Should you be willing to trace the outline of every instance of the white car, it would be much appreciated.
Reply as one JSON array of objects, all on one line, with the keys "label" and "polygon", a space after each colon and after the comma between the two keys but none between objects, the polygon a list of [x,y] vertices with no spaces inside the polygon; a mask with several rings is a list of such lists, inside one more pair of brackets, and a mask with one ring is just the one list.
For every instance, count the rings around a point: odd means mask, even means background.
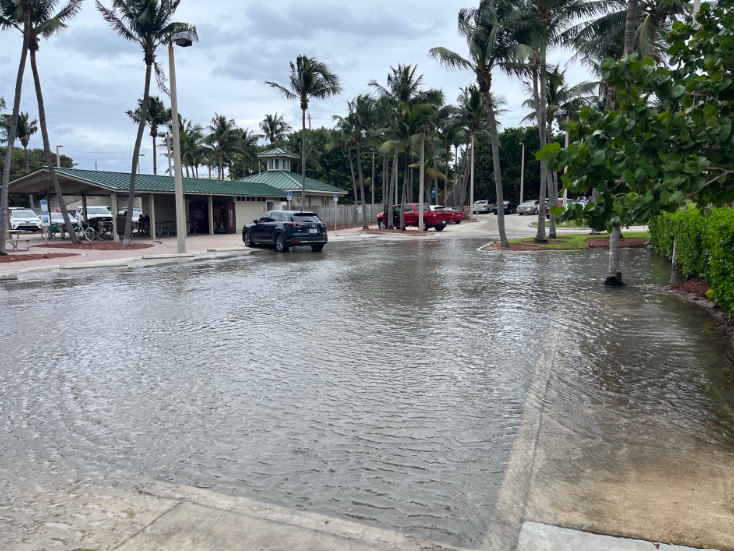
[{"label": "white car", "polygon": [[[142,217],[143,212],[141,208],[133,208],[133,222],[138,222],[138,221],[141,215]],[[127,209],[123,209],[118,211],[119,216],[120,215],[126,215],[127,213]]]},{"label": "white car", "polygon": [[490,212],[490,206],[488,200],[479,200],[474,203],[472,207],[472,213],[486,213]]},{"label": "white car", "polygon": [[[62,213],[58,212],[50,213],[51,219],[51,225],[64,225],[64,221]],[[70,221],[75,226],[78,222],[77,218],[75,217],[73,213],[69,212]]]},{"label": "white car", "polygon": [[539,200],[529,200],[531,201],[526,201],[517,206],[517,213],[520,215],[528,214],[531,215],[537,215],[539,211],[538,207],[539,203]]},{"label": "white car", "polygon": [[41,230],[42,226],[40,218],[35,212],[29,209],[12,209],[10,212],[10,224],[12,230],[21,230],[37,232]]}]

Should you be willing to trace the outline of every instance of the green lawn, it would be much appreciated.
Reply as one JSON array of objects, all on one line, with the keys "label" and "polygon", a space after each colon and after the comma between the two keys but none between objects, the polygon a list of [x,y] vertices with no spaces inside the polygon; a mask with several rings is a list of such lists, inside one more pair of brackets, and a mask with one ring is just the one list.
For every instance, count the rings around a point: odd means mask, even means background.
[{"label": "green lawn", "polygon": [[[590,247],[585,240],[594,239],[608,238],[610,234],[601,234],[595,235],[587,234],[571,235],[560,236],[546,244],[540,244],[535,242],[533,237],[516,239],[509,240],[510,244],[530,244],[545,249],[571,250],[576,249],[586,249]],[[645,239],[649,238],[649,232],[623,232],[623,236],[627,238],[634,238]]]}]

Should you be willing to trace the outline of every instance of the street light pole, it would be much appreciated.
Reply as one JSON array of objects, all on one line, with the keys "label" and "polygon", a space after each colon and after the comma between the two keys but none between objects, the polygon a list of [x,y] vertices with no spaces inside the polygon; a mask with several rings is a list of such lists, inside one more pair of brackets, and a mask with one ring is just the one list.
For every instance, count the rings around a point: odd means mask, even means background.
[{"label": "street light pole", "polygon": [[57,164],[57,168],[61,168],[60,154],[59,149],[63,147],[64,146],[58,145],[56,145],[56,150]]},{"label": "street light pole", "polygon": [[525,144],[521,142],[522,149],[521,172],[520,195],[520,204],[524,203],[523,202],[524,194],[524,170],[525,158],[524,154],[525,148]]},{"label": "street light pole", "polygon": [[175,65],[175,61],[173,43],[173,36],[169,46],[169,63],[171,94],[172,125],[173,137],[173,155],[175,194],[176,227],[177,239],[177,249],[178,253],[186,253],[186,219],[184,199],[182,185],[181,158],[179,129]]}]

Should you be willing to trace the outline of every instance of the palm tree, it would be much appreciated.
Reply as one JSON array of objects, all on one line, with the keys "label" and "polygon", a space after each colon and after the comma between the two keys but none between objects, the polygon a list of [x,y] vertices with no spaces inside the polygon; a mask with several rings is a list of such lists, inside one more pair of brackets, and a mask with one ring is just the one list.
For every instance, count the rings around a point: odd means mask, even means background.
[{"label": "palm tree", "polygon": [[[516,61],[527,55],[527,48],[518,43],[518,32],[520,21],[520,13],[517,5],[507,0],[483,0],[478,8],[463,9],[459,12],[458,21],[459,34],[465,38],[469,51],[469,58],[467,59],[452,51],[445,48],[432,48],[428,54],[448,69],[468,69],[475,73],[479,90],[484,97],[492,142],[493,164],[498,205],[503,204],[503,193],[496,117],[491,95],[492,73],[496,67],[509,72]],[[498,208],[498,227],[502,247],[510,247],[505,228],[504,210]]]},{"label": "palm tree", "polygon": [[[196,28],[188,24],[175,22],[171,20],[182,0],[113,0],[111,8],[106,8],[100,1],[96,0],[96,6],[104,18],[120,36],[127,40],[138,44],[142,48],[146,67],[143,100],[139,107],[140,113],[146,113],[146,118],[141,117],[133,151],[127,212],[133,212],[135,193],[135,182],[141,145],[149,110],[151,78],[154,70],[160,88],[165,89],[162,70],[156,59],[156,48],[162,44],[170,44],[173,34],[184,31],[190,31],[196,39]],[[129,246],[132,234],[132,216],[127,216],[123,244]]]},{"label": "palm tree", "polygon": [[315,59],[300,54],[296,59],[296,63],[290,62],[291,73],[287,87],[273,82],[265,81],[272,87],[284,94],[286,98],[299,101],[302,112],[302,127],[301,160],[302,182],[301,209],[305,208],[306,195],[306,113],[311,99],[325,99],[331,96],[339,94],[342,90],[338,76],[332,72],[327,65]]},{"label": "palm tree", "polygon": [[[156,139],[159,136],[158,131],[161,126],[168,124],[171,120],[172,114],[170,108],[166,108],[162,100],[157,96],[152,96],[149,100],[147,122],[150,128],[150,135],[153,141],[153,165],[154,175],[157,175],[157,152],[156,148],[157,144]],[[140,124],[141,120],[141,115],[142,99],[138,101],[138,108],[134,110],[125,111],[134,123]]]},{"label": "palm tree", "polygon": [[13,28],[21,31],[23,35],[23,43],[16,80],[12,113],[7,127],[6,138],[8,142],[2,178],[2,188],[0,192],[0,255],[6,255],[5,249],[7,234],[4,230],[8,225],[7,218],[9,211],[8,207],[10,172],[15,139],[15,132],[19,117],[23,78],[31,35],[31,12],[32,0],[1,0],[0,5],[0,30],[6,30]]},{"label": "palm tree", "polygon": [[276,112],[275,115],[266,114],[264,120],[259,123],[260,128],[263,132],[263,137],[270,142],[271,146],[277,146],[278,143],[286,139],[288,135],[292,130],[283,117]]},{"label": "palm tree", "polygon": [[259,139],[264,137],[260,134],[256,134],[248,128],[244,129],[238,129],[237,144],[233,155],[236,161],[241,167],[242,176],[247,176],[253,173],[254,169],[257,165],[257,144]]},{"label": "palm tree", "polygon": [[238,145],[240,134],[235,122],[233,119],[228,119],[223,115],[215,114],[210,124],[207,128],[210,133],[206,138],[206,143],[213,148],[218,160],[218,173],[220,181],[224,179],[224,171],[225,159],[229,160]]},{"label": "palm tree", "polygon": [[47,124],[46,113],[37,61],[37,53],[40,47],[40,38],[48,39],[61,33],[68,27],[68,22],[73,19],[81,8],[83,0],[71,0],[54,14],[59,0],[35,0],[31,7],[30,16],[31,35],[28,45],[38,107],[41,132],[45,158],[65,225],[73,243],[81,243],[71,223],[53,163]]},{"label": "palm tree", "polygon": [[[4,113],[0,113],[0,144],[4,143],[7,139],[7,133],[9,128],[10,120],[10,116]],[[3,111],[6,107],[4,97],[0,97],[0,111]]]}]

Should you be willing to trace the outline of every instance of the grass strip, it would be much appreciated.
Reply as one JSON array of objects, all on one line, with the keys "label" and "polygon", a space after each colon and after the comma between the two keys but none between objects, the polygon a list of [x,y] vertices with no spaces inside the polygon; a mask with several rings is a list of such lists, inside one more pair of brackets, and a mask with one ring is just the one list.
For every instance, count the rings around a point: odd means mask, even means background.
[{"label": "grass strip", "polygon": [[[546,243],[536,243],[533,237],[514,239],[509,240],[510,244],[528,245],[542,249],[573,250],[576,249],[586,249],[590,248],[586,240],[593,239],[600,239],[609,238],[610,234],[579,234],[570,236],[561,236]],[[624,238],[637,239],[645,239],[649,238],[649,232],[623,232]]]}]

